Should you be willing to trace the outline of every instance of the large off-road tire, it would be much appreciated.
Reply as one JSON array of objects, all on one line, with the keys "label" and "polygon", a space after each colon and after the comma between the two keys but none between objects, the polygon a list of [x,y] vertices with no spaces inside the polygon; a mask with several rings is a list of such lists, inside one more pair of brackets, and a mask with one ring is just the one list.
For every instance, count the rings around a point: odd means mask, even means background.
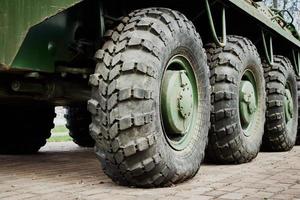
[{"label": "large off-road tire", "polygon": [[299,107],[300,103],[300,79],[298,76],[297,78],[297,88],[298,104],[298,127],[296,141],[296,145],[300,145],[300,105]]},{"label": "large off-road tire", "polygon": [[274,64],[272,65],[265,64],[264,67],[266,83],[267,99],[266,97],[267,109],[266,116],[265,133],[263,139],[263,150],[272,151],[287,151],[293,148],[295,144],[297,132],[298,118],[298,108],[297,85],[296,75],[290,62],[288,59],[282,56],[274,56]]},{"label": "large off-road tire", "polygon": [[209,144],[207,149],[208,159],[214,162],[227,164],[232,163],[244,163],[249,161],[256,157],[260,149],[264,130],[265,114],[265,81],[264,81],[262,64],[256,48],[248,39],[237,36],[228,36],[228,41],[226,47],[219,47],[214,44],[207,45],[208,62],[210,67],[211,75],[212,94],[211,95],[212,102],[211,123],[211,127],[209,135]]},{"label": "large off-road tire", "polygon": [[91,122],[91,116],[87,109],[86,103],[85,105],[81,105],[66,107],[67,111],[66,112],[65,117],[67,121],[66,127],[69,129],[69,134],[70,136],[76,144],[82,147],[94,147],[95,142],[89,133],[89,126]]},{"label": "large off-road tire", "polygon": [[0,147],[0,154],[27,154],[36,153],[40,148],[46,144],[46,139],[50,137],[51,133],[50,131],[54,126],[53,120],[55,116],[54,107],[46,105],[38,105],[38,103],[33,105],[1,105],[1,111],[0,122],[1,126]]},{"label": "large off-road tire", "polygon": [[[91,134],[96,142],[96,153],[102,164],[105,173],[116,182],[123,185],[129,185],[141,187],[151,187],[166,186],[183,181],[194,176],[199,168],[204,155],[209,125],[210,101],[209,70],[207,65],[205,51],[202,46],[201,40],[192,23],[185,18],[180,12],[162,8],[151,8],[134,11],[120,23],[114,30],[106,32],[107,41],[102,48],[95,54],[98,61],[95,73],[90,79],[90,83],[93,87],[92,98],[89,102],[88,107],[92,114],[92,124],[90,128]],[[169,108],[173,111],[172,116],[178,117],[178,123],[161,110],[168,110]],[[179,110],[183,111],[182,116],[178,114]],[[187,122],[187,126],[183,125],[182,121]]]}]

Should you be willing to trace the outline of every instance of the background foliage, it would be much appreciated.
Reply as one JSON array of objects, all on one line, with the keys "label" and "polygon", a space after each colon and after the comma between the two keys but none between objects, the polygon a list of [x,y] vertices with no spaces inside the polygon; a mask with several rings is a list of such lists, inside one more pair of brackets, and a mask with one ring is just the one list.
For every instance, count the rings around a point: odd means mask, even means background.
[{"label": "background foliage", "polygon": [[294,23],[299,32],[300,30],[300,0],[265,0],[263,1],[267,4],[265,5],[271,6],[278,9],[285,9],[290,11],[294,18]]}]

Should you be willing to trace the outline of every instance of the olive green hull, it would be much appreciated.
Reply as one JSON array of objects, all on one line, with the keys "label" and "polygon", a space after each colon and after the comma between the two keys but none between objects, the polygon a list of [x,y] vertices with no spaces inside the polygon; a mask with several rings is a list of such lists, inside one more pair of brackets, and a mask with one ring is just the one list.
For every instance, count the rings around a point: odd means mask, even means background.
[{"label": "olive green hull", "polygon": [[[86,68],[85,62],[76,62],[76,60],[83,60],[77,58],[81,51],[80,39],[87,39],[94,44],[99,41],[105,28],[103,24],[104,18],[102,15],[102,9],[112,10],[117,17],[123,16],[122,10],[129,11],[138,8],[152,6],[169,7],[173,9],[177,9],[186,14],[189,9],[201,17],[201,24],[206,21],[204,0],[188,0],[188,3],[181,1],[174,2],[170,0],[160,1],[155,0],[145,1],[137,1],[77,0],[10,0],[1,0],[0,5],[1,9],[0,14],[0,70],[25,71],[35,71],[52,73],[57,71],[57,67],[64,66],[75,68]],[[261,37],[261,31],[253,30],[250,36],[247,35],[251,26],[259,24],[262,29],[269,32],[281,42],[280,47],[286,46],[284,50],[288,49],[300,51],[300,42],[291,31],[281,27],[275,20],[268,17],[247,0],[218,0],[216,1],[209,1],[212,6],[212,12],[217,25],[220,27],[219,21],[221,21],[219,6],[225,5],[225,9],[233,13],[240,13],[243,18],[233,20],[228,16],[227,23],[228,29],[232,29],[232,34],[239,34],[247,37]],[[207,23],[198,30],[205,41],[207,32],[200,32],[209,29]],[[244,18],[250,20],[254,24],[246,24],[247,22],[239,22]],[[93,47],[89,55],[82,55],[87,57],[92,55]],[[85,29],[87,33],[83,33]]]},{"label": "olive green hull", "polygon": [[[33,57],[35,56],[44,58],[47,55],[42,55],[38,52],[44,52],[42,48],[47,49],[47,46],[42,46],[42,44],[37,44],[35,45],[41,49],[30,50],[25,48],[31,48],[32,45],[25,44],[25,47],[21,47],[28,36],[30,32],[36,37],[30,40],[32,43],[42,43],[41,37],[47,35],[48,30],[42,30],[45,32],[36,34],[31,31],[31,28],[53,16],[65,9],[72,6],[81,0],[15,0],[1,0],[0,5],[1,9],[0,14],[0,62],[4,67],[9,68],[9,66],[16,68],[28,68],[34,70],[49,70],[49,66],[29,66],[25,62],[24,64],[20,57],[25,56],[29,59],[39,59]],[[23,54],[20,50],[29,52]],[[34,53],[28,57],[28,53]],[[49,62],[45,62],[45,65],[49,64]],[[55,31],[62,31],[60,30],[52,30]]]}]

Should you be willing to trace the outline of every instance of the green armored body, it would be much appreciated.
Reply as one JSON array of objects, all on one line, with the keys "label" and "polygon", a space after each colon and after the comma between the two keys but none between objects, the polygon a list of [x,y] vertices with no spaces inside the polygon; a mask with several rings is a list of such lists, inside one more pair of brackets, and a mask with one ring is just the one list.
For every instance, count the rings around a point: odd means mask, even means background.
[{"label": "green armored body", "polygon": [[159,0],[140,1],[92,0],[18,0],[14,1],[2,0],[0,4],[0,88],[1,124],[0,153],[35,153],[45,144],[53,126],[54,106],[66,106],[68,110],[66,117],[71,136],[78,145],[88,147],[95,147],[95,152],[101,163],[105,173],[118,184],[142,187],[152,187],[167,186],[187,180],[196,174],[204,157],[214,162],[227,164],[248,162],[255,158],[260,149],[271,151],[288,151],[295,145],[298,125],[298,81],[300,61],[300,44],[299,35],[292,23],[292,16],[287,19],[283,16],[290,15],[288,11],[270,9],[253,0],[187,0],[183,1]]}]

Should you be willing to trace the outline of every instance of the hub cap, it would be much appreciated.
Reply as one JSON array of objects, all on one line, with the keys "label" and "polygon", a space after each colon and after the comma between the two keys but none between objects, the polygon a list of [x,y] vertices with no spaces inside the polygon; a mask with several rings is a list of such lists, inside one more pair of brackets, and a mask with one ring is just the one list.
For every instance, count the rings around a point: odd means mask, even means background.
[{"label": "hub cap", "polygon": [[165,130],[165,135],[169,143],[174,149],[178,150],[182,150],[188,145],[189,139],[191,136],[192,129],[195,123],[196,116],[197,110],[197,102],[198,97],[196,81],[192,68],[189,61],[185,57],[181,56],[176,56],[171,59],[168,65],[163,78],[161,93],[161,108],[162,112],[163,126]]},{"label": "hub cap", "polygon": [[256,92],[255,81],[251,72],[247,71],[244,75],[241,82],[240,88],[239,107],[241,122],[242,128],[244,129],[244,133],[246,136],[250,136],[250,134],[247,130],[254,118],[257,108],[257,96]]},{"label": "hub cap", "polygon": [[166,113],[166,121],[169,127],[174,132],[171,134],[176,134],[185,135],[187,132],[191,122],[191,116],[193,109],[193,98],[192,87],[191,83],[188,78],[185,71],[170,71],[172,70],[166,72],[165,77],[163,84],[163,94],[162,92],[163,97],[162,106],[165,107]]}]

